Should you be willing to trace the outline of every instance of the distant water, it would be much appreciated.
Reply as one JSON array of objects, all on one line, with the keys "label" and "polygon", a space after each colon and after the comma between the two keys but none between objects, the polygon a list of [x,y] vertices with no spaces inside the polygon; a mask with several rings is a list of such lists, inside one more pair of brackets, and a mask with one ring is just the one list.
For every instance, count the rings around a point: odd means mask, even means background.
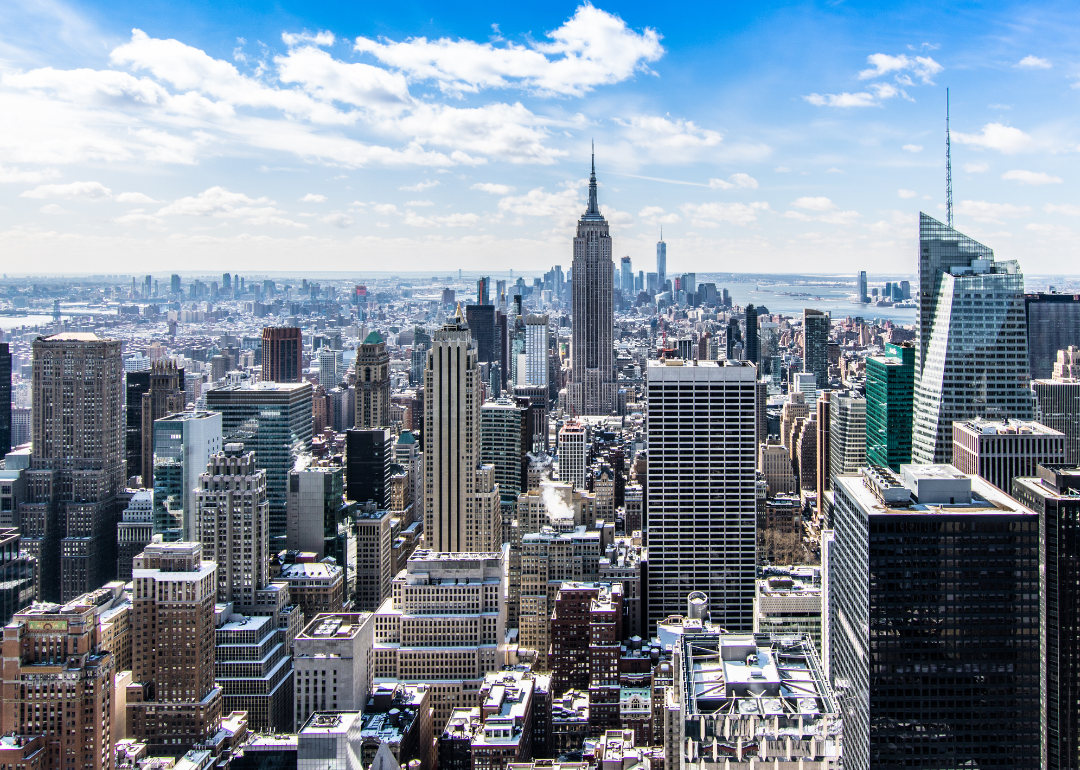
[{"label": "distant water", "polygon": [[900,325],[912,325],[916,323],[917,308],[878,307],[872,304],[866,305],[852,301],[853,292],[851,288],[828,285],[795,284],[782,284],[717,282],[717,289],[727,288],[734,304],[742,306],[752,302],[755,306],[764,306],[772,313],[800,317],[804,309],[809,308],[830,312],[833,319],[860,316],[868,320],[888,320]]}]

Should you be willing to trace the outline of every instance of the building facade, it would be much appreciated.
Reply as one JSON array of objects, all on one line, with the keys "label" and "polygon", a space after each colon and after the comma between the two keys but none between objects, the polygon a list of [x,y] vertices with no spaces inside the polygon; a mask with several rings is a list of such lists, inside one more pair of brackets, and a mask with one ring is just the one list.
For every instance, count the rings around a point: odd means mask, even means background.
[{"label": "building facade", "polygon": [[1036,422],[1007,422],[972,420],[953,423],[953,448],[952,465],[963,473],[979,476],[1003,491],[1011,491],[1013,478],[1036,476],[1038,465],[1063,465],[1066,460],[1066,438],[1063,433]]},{"label": "building facade", "polygon": [[901,464],[910,463],[914,396],[914,372],[915,346],[911,343],[896,345],[888,343],[883,356],[869,356],[866,360],[866,459],[868,464],[888,467],[898,473]]},{"label": "building facade", "polygon": [[804,309],[803,316],[803,371],[814,374],[817,388],[828,389],[830,380],[829,373],[828,346],[831,320],[827,312],[811,309]]},{"label": "building facade", "polygon": [[345,613],[338,612],[316,614],[295,639],[293,664],[295,673],[294,720],[297,731],[315,711],[360,711],[364,709],[372,692],[373,672],[374,616],[370,613]]},{"label": "building facade", "polygon": [[265,327],[262,331],[262,368],[261,379],[268,382],[289,383],[298,383],[302,381],[303,369],[303,353],[302,330],[298,327]]},{"label": "building facade", "polygon": [[167,542],[199,540],[199,528],[195,500],[196,490],[200,485],[200,477],[206,470],[211,458],[222,450],[222,416],[219,412],[201,411],[185,411],[167,415],[155,421],[154,495],[154,534],[161,534]]},{"label": "building facade", "polygon": [[390,360],[385,341],[378,332],[372,331],[359,346],[356,361],[356,407],[355,428],[377,428],[390,426],[389,408],[390,404]]}]

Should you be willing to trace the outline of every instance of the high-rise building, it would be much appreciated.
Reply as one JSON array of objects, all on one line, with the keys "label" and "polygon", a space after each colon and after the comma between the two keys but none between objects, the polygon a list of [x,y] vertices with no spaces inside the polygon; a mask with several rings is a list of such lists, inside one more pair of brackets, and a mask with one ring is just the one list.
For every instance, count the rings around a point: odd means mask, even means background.
[{"label": "high-rise building", "polygon": [[33,340],[32,389],[32,432],[33,449],[27,477],[27,503],[21,504],[20,525],[24,548],[39,559],[43,600],[70,600],[103,584],[115,575],[117,499],[125,474],[123,430],[123,369],[120,340],[103,340],[89,333],[66,333]]},{"label": "high-rise building", "polygon": [[310,383],[261,382],[254,385],[231,385],[208,391],[206,395],[207,408],[222,413],[224,438],[227,443],[242,443],[246,452],[254,452],[257,466],[267,471],[267,493],[269,504],[271,546],[276,552],[283,543],[286,532],[286,481],[298,455],[308,448],[312,435],[312,388]]},{"label": "high-rise building", "polygon": [[14,615],[32,604],[37,596],[37,568],[36,559],[20,549],[20,535],[16,528],[0,528],[0,621],[6,625]]},{"label": "high-rise building", "polygon": [[282,631],[269,615],[246,615],[234,612],[231,604],[217,606],[215,613],[215,683],[222,691],[222,713],[246,712],[250,730],[262,732],[287,732],[293,729],[292,709],[293,679],[292,663]]},{"label": "high-rise building", "polygon": [[132,495],[117,527],[117,579],[126,583],[131,580],[134,557],[141,553],[153,540],[154,518],[154,490],[136,490]]},{"label": "high-rise building", "polygon": [[289,473],[287,500],[287,525],[286,548],[291,551],[314,553],[318,561],[330,555],[344,568],[346,559],[339,559],[342,524],[347,528],[350,509],[345,500],[344,468],[325,461],[316,461],[308,455],[302,455]]},{"label": "high-rise building", "polygon": [[526,422],[526,408],[520,406],[510,399],[504,398],[482,404],[480,420],[481,440],[481,463],[494,467],[495,479],[499,486],[501,503],[511,505],[515,503],[520,492],[524,491],[527,453],[531,447],[528,441]]},{"label": "high-rise building", "polygon": [[299,327],[265,327],[262,331],[262,381],[285,383],[301,383],[303,372],[303,351],[302,332]]},{"label": "high-rise building", "polygon": [[374,615],[370,612],[352,613],[321,613],[313,617],[295,640],[293,661],[295,673],[294,730],[298,730],[314,711],[363,711],[372,692],[373,676]]},{"label": "high-rise building", "polygon": [[755,366],[739,362],[698,362],[694,365],[671,359],[649,362],[646,389],[648,400],[647,428],[649,469],[646,496],[649,535],[648,614],[650,630],[658,620],[681,611],[690,591],[706,591],[720,610],[712,617],[723,627],[733,632],[752,630],[756,571]]},{"label": "high-rise building", "polygon": [[816,473],[816,509],[818,520],[821,526],[825,527],[828,523],[826,519],[827,501],[825,493],[831,489],[831,476],[830,472],[831,456],[831,400],[822,398],[816,402],[816,411],[814,424],[816,433],[815,458],[817,466]]},{"label": "high-rise building", "polygon": [[140,413],[142,438],[141,443],[142,459],[140,469],[144,488],[153,488],[155,421],[164,416],[184,411],[185,407],[184,384],[184,370],[176,368],[175,362],[158,360],[153,362],[149,375],[149,386],[147,392],[143,393]]},{"label": "high-rise building", "polygon": [[884,355],[866,357],[866,464],[888,467],[899,473],[900,465],[911,462],[911,435],[913,415],[915,346],[912,342],[899,345],[887,343]]},{"label": "high-rise building", "polygon": [[753,304],[748,304],[745,310],[745,323],[746,329],[745,333],[744,356],[746,360],[756,364],[760,363],[760,354],[759,331],[757,319],[757,310]]},{"label": "high-rise building", "polygon": [[435,332],[425,371],[425,407],[424,454],[425,469],[424,540],[429,549],[445,552],[478,552],[498,549],[502,529],[498,524],[498,488],[494,481],[494,468],[480,464],[480,419],[481,375],[470,333],[459,307],[456,319]]},{"label": "high-rise building", "polygon": [[978,418],[1031,420],[1032,410],[1029,382],[1023,276],[1016,261],[995,262],[992,250],[928,216],[920,214],[920,305],[915,364],[915,395],[912,460],[917,463],[943,463],[951,457],[952,421]]},{"label": "high-rise building", "polygon": [[525,320],[525,327],[526,343],[525,350],[526,356],[525,381],[515,383],[519,385],[547,388],[548,382],[550,347],[549,340],[549,320],[547,315],[528,315]]},{"label": "high-rise building", "polygon": [[1040,767],[1055,770],[1080,766],[1080,589],[1080,564],[1075,556],[1080,525],[1080,470],[1040,466],[1035,477],[1014,478],[1011,491],[1014,498],[1039,515],[1039,573],[1044,577],[1039,595],[1039,656],[1042,681],[1038,691],[1041,695],[1041,754]]},{"label": "high-rise building", "polygon": [[853,393],[832,392],[830,400],[830,457],[829,461],[830,475],[834,479],[837,475],[858,473],[866,464],[866,417],[867,403],[865,398]]},{"label": "high-rise building", "polygon": [[335,388],[343,380],[345,373],[343,363],[343,351],[334,349],[325,345],[318,350],[319,384],[328,390]]},{"label": "high-rise building", "polygon": [[377,428],[390,426],[389,410],[390,404],[390,360],[384,339],[378,332],[372,331],[360,346],[356,360],[356,409],[355,428]]},{"label": "high-rise building", "polygon": [[361,503],[373,501],[379,509],[388,509],[390,505],[391,483],[391,467],[394,463],[393,450],[393,438],[388,428],[373,428],[365,429],[355,428],[346,432],[345,471],[345,493],[348,499]]},{"label": "high-rise building", "polygon": [[133,628],[139,629],[132,638],[132,678],[127,690],[127,716],[130,736],[146,743],[152,755],[179,757],[197,744],[208,740],[218,731],[222,705],[222,689],[215,684],[215,601],[218,589],[215,563],[203,560],[201,542],[153,543],[134,560]]},{"label": "high-rise building", "polygon": [[485,277],[478,278],[477,285],[477,305],[482,306],[491,305],[490,296],[490,277]]},{"label": "high-rise building", "polygon": [[568,482],[575,488],[581,490],[586,489],[586,479],[589,445],[587,427],[579,422],[573,420],[564,424],[558,433],[558,444],[559,476],[561,481]]},{"label": "high-rise building", "polygon": [[1036,404],[1036,419],[1041,423],[1066,435],[1066,462],[1071,465],[1080,465],[1080,379],[1069,379],[1037,379],[1032,381],[1031,385]]},{"label": "high-rise building", "polygon": [[612,244],[607,221],[599,211],[594,163],[590,179],[588,208],[579,220],[574,241],[573,286],[572,370],[568,391],[570,413],[578,415],[609,415],[615,411],[613,312],[614,266],[612,260]]},{"label": "high-rise building", "polygon": [[1080,339],[1080,294],[1063,294],[1055,292],[1027,293],[1024,298],[1027,333],[1029,372],[1032,379],[1046,379],[1051,377],[1058,351],[1077,344]]},{"label": "high-rise building", "polygon": [[[0,696],[0,730],[6,736],[42,736],[46,749],[36,762],[8,764],[28,770],[46,770],[76,768],[87,770],[109,770],[114,766],[113,749],[116,734],[121,728],[113,723],[115,656],[100,645],[97,607],[76,599],[67,604],[39,603],[17,613],[3,629],[3,669]],[[18,743],[5,736],[3,750]]]},{"label": "high-rise building", "polygon": [[167,415],[155,421],[154,491],[152,499],[154,507],[154,534],[160,534],[167,542],[198,540],[199,532],[195,498],[196,490],[200,485],[200,477],[206,470],[211,457],[222,450],[222,416],[220,412],[188,411]]},{"label": "high-rise building", "polygon": [[621,291],[628,297],[634,296],[634,274],[632,268],[632,259],[628,256],[621,257],[621,269],[620,273],[621,283]]},{"label": "high-rise building", "polygon": [[821,389],[828,389],[830,380],[829,375],[828,346],[830,327],[830,318],[827,312],[811,309],[804,309],[803,318],[803,371],[813,373],[817,386]]},{"label": "high-rise building", "polygon": [[0,343],[0,454],[6,454],[12,447],[11,439],[12,423],[12,357],[10,352],[9,343]]},{"label": "high-rise building", "polygon": [[181,277],[177,274],[172,274],[170,281],[170,289],[171,293],[176,294],[180,294],[182,290],[181,283]]},{"label": "high-rise building", "polygon": [[901,478],[886,468],[866,468],[862,474],[834,477],[834,539],[829,546],[827,570],[829,671],[843,714],[845,768],[1038,767],[1040,707],[1039,516],[982,479],[964,474],[947,465],[904,465]]},{"label": "high-rise building", "polygon": [[488,302],[481,305],[470,305],[465,307],[465,317],[476,348],[478,361],[482,363],[487,362],[499,361],[500,357],[496,344],[496,307]]},{"label": "high-rise building", "polygon": [[246,608],[256,606],[256,593],[269,582],[268,503],[266,493],[266,472],[257,467],[253,453],[241,454],[237,445],[227,445],[225,451],[212,455],[199,478],[194,500],[196,527],[204,558],[217,564],[217,583],[218,601]]},{"label": "high-rise building", "polygon": [[865,304],[869,303],[869,299],[867,283],[867,276],[866,271],[860,271],[858,276],[857,285],[857,302]]},{"label": "high-rise building", "polygon": [[1012,480],[1017,477],[1035,477],[1039,465],[1056,466],[1064,464],[1066,459],[1066,438],[1063,433],[1036,422],[966,420],[953,422],[953,444],[952,465],[963,473],[978,476],[1004,491],[1012,490]]},{"label": "high-rise building", "polygon": [[661,230],[661,239],[656,243],[657,287],[657,292],[664,292],[667,279],[667,275],[666,271],[667,265],[666,242],[663,239]]},{"label": "high-rise building", "polygon": [[371,504],[366,503],[356,506],[351,524],[355,527],[356,537],[355,555],[356,587],[353,597],[353,610],[373,613],[390,594],[392,580],[396,571],[396,558],[400,552],[395,552],[394,534],[402,514],[383,509]]}]

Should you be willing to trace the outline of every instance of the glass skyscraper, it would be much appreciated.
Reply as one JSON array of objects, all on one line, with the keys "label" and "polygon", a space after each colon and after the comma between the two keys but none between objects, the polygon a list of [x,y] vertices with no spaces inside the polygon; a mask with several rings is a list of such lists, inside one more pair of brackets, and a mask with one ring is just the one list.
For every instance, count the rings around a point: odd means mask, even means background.
[{"label": "glass skyscraper", "polygon": [[993,250],[922,213],[920,220],[920,307],[915,360],[915,398],[912,459],[917,463],[946,463],[951,457],[953,420],[978,417],[1031,420],[1032,412],[1029,379],[1023,276],[1016,261],[995,262]]},{"label": "glass skyscraper", "polygon": [[883,356],[871,356],[866,359],[866,461],[868,465],[886,466],[898,472],[901,464],[911,463],[915,347],[911,342],[901,345],[887,344]]}]

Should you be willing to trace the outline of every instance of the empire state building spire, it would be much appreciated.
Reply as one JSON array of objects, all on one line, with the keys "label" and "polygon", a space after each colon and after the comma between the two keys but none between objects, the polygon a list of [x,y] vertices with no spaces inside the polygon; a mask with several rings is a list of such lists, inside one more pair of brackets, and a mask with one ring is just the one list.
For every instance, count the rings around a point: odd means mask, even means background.
[{"label": "empire state building spire", "polygon": [[592,159],[592,164],[589,188],[589,200],[586,215],[600,215],[597,198],[597,186],[595,170],[595,148],[593,144]]}]

